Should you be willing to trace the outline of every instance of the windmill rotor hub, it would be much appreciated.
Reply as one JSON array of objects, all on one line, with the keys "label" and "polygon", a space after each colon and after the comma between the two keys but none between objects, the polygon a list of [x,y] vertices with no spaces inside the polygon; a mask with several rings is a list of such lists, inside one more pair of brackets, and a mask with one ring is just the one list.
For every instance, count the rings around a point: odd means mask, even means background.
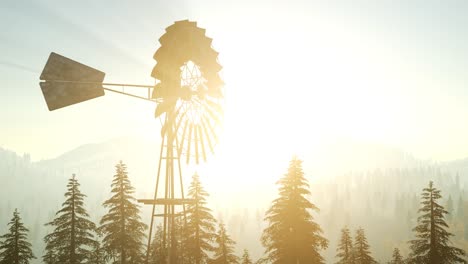
[{"label": "windmill rotor hub", "polygon": [[203,100],[207,92],[206,81],[203,76],[198,65],[191,61],[187,61],[187,62],[183,64],[180,68],[181,72],[180,77],[181,82],[180,97],[182,100],[189,101],[197,98]]}]

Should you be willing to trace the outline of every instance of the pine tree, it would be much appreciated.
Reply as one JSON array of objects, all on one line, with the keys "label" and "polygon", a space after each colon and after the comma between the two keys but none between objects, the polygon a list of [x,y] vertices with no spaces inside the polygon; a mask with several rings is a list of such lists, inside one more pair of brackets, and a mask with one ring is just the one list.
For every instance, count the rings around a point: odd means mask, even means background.
[{"label": "pine tree", "polygon": [[234,253],[235,241],[230,238],[225,228],[224,224],[220,223],[219,225],[219,229],[215,237],[215,241],[217,245],[214,251],[214,259],[209,263],[216,264],[235,264],[239,263],[239,259]]},{"label": "pine tree", "polygon": [[279,198],[275,199],[266,214],[265,220],[269,222],[269,226],[263,231],[261,242],[266,248],[266,256],[271,263],[276,264],[316,263],[323,263],[324,261],[318,250],[328,248],[328,240],[323,237],[321,227],[314,220],[309,210],[318,211],[318,208],[305,197],[311,193],[308,189],[309,186],[302,170],[302,162],[294,157],[290,162],[288,172],[276,183],[280,185],[279,190]]},{"label": "pine tree", "polygon": [[241,264],[253,264],[253,263],[249,255],[249,253],[247,249],[244,249],[244,252],[241,260]]},{"label": "pine tree", "polygon": [[104,207],[108,208],[108,213],[101,218],[99,230],[103,235],[103,245],[108,257],[114,259],[115,263],[123,264],[128,263],[142,263],[144,258],[144,247],[143,240],[145,236],[144,231],[147,227],[141,220],[139,213],[140,213],[138,205],[134,202],[137,200],[133,197],[134,189],[131,185],[126,166],[121,160],[116,166],[116,171],[111,186],[111,197],[103,203]]},{"label": "pine tree", "polygon": [[355,243],[354,244],[355,264],[370,264],[377,263],[370,254],[370,247],[367,241],[367,239],[365,235],[364,229],[360,228],[356,231]]},{"label": "pine tree", "polygon": [[395,248],[393,252],[392,259],[389,263],[390,264],[404,264],[404,262],[403,257],[402,257],[398,248]]},{"label": "pine tree", "polygon": [[19,212],[15,209],[13,217],[9,223],[9,232],[1,236],[0,237],[5,241],[0,242],[0,264],[27,264],[31,259],[35,258],[31,249],[31,244],[27,240],[27,234],[29,231],[23,224],[19,215]]},{"label": "pine tree", "polygon": [[192,199],[196,202],[187,206],[187,230],[186,252],[190,260],[194,260],[195,264],[205,263],[209,257],[208,253],[213,251],[214,249],[211,243],[214,239],[216,228],[215,229],[216,219],[212,216],[211,211],[206,205],[206,198],[208,194],[203,188],[198,175],[194,175],[190,187],[189,186],[188,198]]},{"label": "pine tree", "polygon": [[336,263],[338,264],[354,264],[352,239],[350,234],[350,230],[346,227],[344,227],[341,231],[341,236],[339,244],[337,250],[338,252],[336,256],[340,260]]},{"label": "pine tree", "polygon": [[442,263],[446,264],[455,263],[467,263],[463,259],[465,252],[461,249],[449,245],[450,243],[449,238],[454,235],[445,230],[449,227],[445,221],[444,216],[448,212],[436,201],[442,198],[439,190],[434,187],[432,180],[428,187],[423,189],[421,200],[421,208],[417,211],[422,214],[418,218],[418,225],[412,230],[416,232],[416,237],[417,239],[410,241],[410,248],[412,251],[410,255],[411,263],[418,263],[437,264]]},{"label": "pine tree", "polygon": [[95,224],[89,220],[89,216],[85,209],[83,200],[86,196],[80,192],[79,187],[80,186],[74,174],[67,184],[67,191],[65,194],[66,200],[62,205],[63,207],[56,214],[56,218],[52,221],[46,224],[46,225],[55,227],[52,233],[48,234],[44,239],[46,243],[46,253],[43,257],[43,261],[48,264],[64,263],[69,264],[76,264],[88,261],[92,253],[91,249],[95,244],[94,234],[96,229]]}]

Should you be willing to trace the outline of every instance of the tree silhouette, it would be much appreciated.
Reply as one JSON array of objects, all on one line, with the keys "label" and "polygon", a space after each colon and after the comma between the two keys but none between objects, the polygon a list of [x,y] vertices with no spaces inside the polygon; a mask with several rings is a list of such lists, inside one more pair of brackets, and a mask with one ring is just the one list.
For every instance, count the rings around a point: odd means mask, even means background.
[{"label": "tree silhouette", "polygon": [[239,259],[234,253],[235,241],[230,238],[227,232],[223,223],[219,223],[219,229],[217,233],[215,239],[216,245],[214,252],[214,259],[208,263],[217,264],[239,264]]},{"label": "tree silhouette", "polygon": [[392,259],[389,263],[390,264],[404,264],[404,260],[400,253],[399,249],[397,248],[395,248],[393,252]]},{"label": "tree silhouette", "polygon": [[52,233],[45,236],[44,240],[46,243],[46,253],[43,257],[43,261],[48,264],[63,263],[72,264],[83,263],[89,259],[92,253],[91,249],[95,244],[94,236],[96,228],[95,224],[89,220],[89,216],[85,209],[83,200],[86,196],[80,192],[79,187],[80,185],[74,175],[68,180],[67,189],[65,195],[66,199],[61,208],[56,214],[56,218],[52,221],[46,224],[46,225],[55,227]]},{"label": "tree silhouette", "polygon": [[353,246],[353,242],[348,227],[344,227],[341,231],[341,235],[339,245],[338,243],[337,253],[336,257],[339,257],[339,261],[335,263],[340,264],[354,264]]},{"label": "tree silhouette", "polygon": [[241,264],[253,264],[253,263],[249,255],[249,253],[247,249],[244,249],[244,252],[241,260]]},{"label": "tree silhouette", "polygon": [[215,228],[216,221],[214,217],[212,216],[211,211],[206,205],[206,198],[208,194],[203,188],[199,179],[199,176],[195,174],[192,179],[188,194],[188,198],[192,199],[196,202],[187,206],[187,217],[186,242],[187,242],[185,250],[190,260],[194,260],[195,264],[205,263],[208,258],[209,258],[208,253],[213,251],[214,249],[211,243],[215,236],[216,226]]},{"label": "tree silhouette", "polygon": [[35,258],[32,252],[31,248],[32,244],[27,241],[27,234],[29,231],[23,224],[19,215],[19,212],[15,209],[13,217],[9,223],[9,232],[1,236],[0,238],[5,241],[0,242],[0,264],[27,264],[31,259]]},{"label": "tree silhouette", "polygon": [[431,180],[428,187],[423,189],[421,197],[421,208],[417,211],[421,214],[418,218],[418,225],[412,230],[416,232],[416,239],[410,241],[410,248],[412,251],[410,255],[410,259],[411,263],[422,263],[437,264],[442,263],[446,264],[455,263],[466,263],[466,261],[462,259],[465,255],[465,252],[461,249],[449,245],[449,238],[454,235],[445,230],[449,227],[445,221],[444,216],[448,212],[436,201],[442,198],[439,190],[434,187]]},{"label": "tree silhouette", "polygon": [[118,264],[133,263],[143,263],[144,246],[143,241],[145,236],[144,232],[147,227],[141,220],[139,213],[140,213],[138,205],[134,202],[137,200],[133,197],[134,189],[131,185],[128,175],[126,166],[121,160],[116,166],[116,171],[111,186],[111,197],[103,203],[104,207],[108,208],[108,212],[101,218],[99,230],[103,235],[103,246],[108,257],[114,259]]},{"label": "tree silhouette", "polygon": [[356,232],[355,242],[354,245],[355,263],[358,264],[370,264],[377,263],[373,258],[370,253],[370,247],[367,241],[364,230],[363,228],[359,228]]},{"label": "tree silhouette", "polygon": [[328,240],[323,237],[321,227],[315,222],[309,210],[313,210],[318,211],[318,208],[305,197],[311,193],[308,189],[309,186],[302,170],[302,161],[294,157],[290,162],[288,172],[276,183],[280,185],[279,190],[279,198],[275,199],[266,214],[265,220],[269,223],[268,227],[263,231],[261,242],[266,248],[266,256],[269,261],[274,264],[318,263],[323,263],[324,261],[318,250],[328,248]]}]

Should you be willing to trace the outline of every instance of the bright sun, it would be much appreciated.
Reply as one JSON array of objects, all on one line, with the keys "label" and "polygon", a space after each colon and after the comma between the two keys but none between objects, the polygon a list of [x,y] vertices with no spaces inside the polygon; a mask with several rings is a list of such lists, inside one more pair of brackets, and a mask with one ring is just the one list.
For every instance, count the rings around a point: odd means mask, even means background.
[{"label": "bright sun", "polygon": [[[333,141],[337,138],[343,137],[388,142],[389,135],[395,134],[395,128],[392,124],[398,113],[384,95],[379,95],[380,86],[378,73],[373,67],[372,59],[355,55],[349,49],[356,47],[330,45],[314,46],[299,46],[294,50],[288,50],[287,56],[272,58],[272,54],[278,54],[277,48],[282,46],[281,42],[272,47],[255,47],[249,51],[243,48],[243,54],[233,54],[222,56],[222,61],[226,92],[224,130],[214,157],[208,161],[210,171],[232,175],[235,179],[231,183],[235,185],[243,185],[273,179],[272,183],[284,172],[292,156],[296,155],[303,159],[315,154],[314,150],[322,141]],[[234,50],[221,47],[220,49]]]}]

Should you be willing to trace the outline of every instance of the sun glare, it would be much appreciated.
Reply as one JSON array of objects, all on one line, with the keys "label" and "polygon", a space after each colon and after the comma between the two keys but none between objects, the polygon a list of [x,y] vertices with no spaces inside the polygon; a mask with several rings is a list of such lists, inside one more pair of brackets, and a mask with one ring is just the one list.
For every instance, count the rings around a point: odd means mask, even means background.
[{"label": "sun glare", "polygon": [[[390,107],[396,95],[379,94],[383,87],[391,84],[382,84],[378,63],[363,54],[368,54],[365,47],[353,46],[353,43],[325,43],[310,45],[297,45],[296,49],[288,51],[288,57],[279,57],[272,61],[269,55],[277,53],[279,47],[287,45],[276,39],[272,39],[272,45],[248,51],[244,49],[242,54],[231,54],[223,56],[224,75],[226,86],[226,99],[224,129],[214,160],[208,162],[217,173],[232,174],[235,179],[231,184],[238,185],[253,184],[257,182],[273,182],[283,173],[289,160],[295,155],[301,158],[310,157],[316,154],[315,149],[323,142],[332,143],[343,137],[388,142],[396,141],[398,126],[394,122],[401,111]],[[255,172],[255,180],[243,173],[246,168]],[[223,46],[222,50],[235,50],[235,48]],[[224,181],[217,187],[226,186]]]}]

